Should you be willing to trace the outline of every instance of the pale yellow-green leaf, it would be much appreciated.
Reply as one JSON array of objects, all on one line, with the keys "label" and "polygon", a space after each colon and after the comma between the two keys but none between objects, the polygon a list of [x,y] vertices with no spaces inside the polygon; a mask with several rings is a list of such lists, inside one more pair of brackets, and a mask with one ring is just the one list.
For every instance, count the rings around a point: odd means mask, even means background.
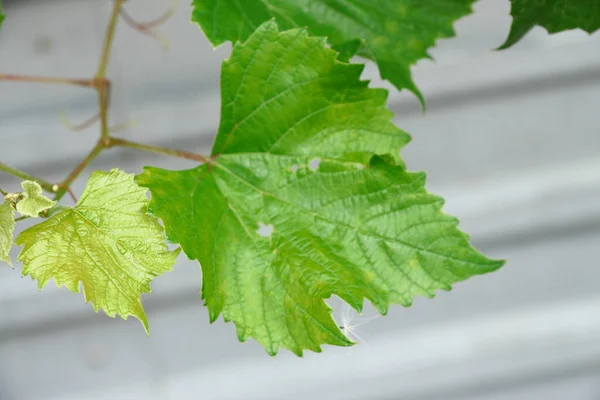
[{"label": "pale yellow-green leaf", "polygon": [[95,310],[103,309],[110,317],[119,315],[125,319],[130,315],[139,319],[148,331],[148,322],[141,301],[141,294],[150,292],[150,282],[157,276],[171,269],[180,250],[168,251],[163,228],[156,218],[147,215],[148,199],[146,195],[147,189],[136,186],[131,175],[118,170],[107,172],[97,171],[91,176],[79,202],[73,207],[62,211],[45,221],[26,230],[19,235],[16,242],[24,247],[17,259],[23,262],[23,275],[28,275],[37,280],[40,290],[52,278],[58,286],[64,285],[73,292],[79,292],[82,285],[86,302],[92,302]]},{"label": "pale yellow-green leaf", "polygon": [[43,195],[42,187],[37,182],[31,181],[25,181],[21,183],[23,190],[22,197],[23,198],[16,203],[16,209],[21,215],[31,217],[37,217],[39,213],[52,207],[57,203]]},{"label": "pale yellow-green leaf", "polygon": [[11,248],[13,244],[13,236],[15,225],[13,208],[9,202],[4,202],[0,207],[0,260],[7,263],[12,266],[9,254]]}]

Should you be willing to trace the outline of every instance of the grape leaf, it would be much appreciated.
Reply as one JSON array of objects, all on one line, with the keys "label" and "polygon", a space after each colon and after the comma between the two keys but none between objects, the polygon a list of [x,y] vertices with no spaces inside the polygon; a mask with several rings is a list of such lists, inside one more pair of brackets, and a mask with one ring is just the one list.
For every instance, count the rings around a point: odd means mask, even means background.
[{"label": "grape leaf", "polygon": [[[282,346],[301,356],[304,349],[320,351],[321,344],[352,345],[331,316],[331,311],[324,300],[335,294],[359,311],[366,297],[383,314],[391,302],[409,306],[416,295],[432,297],[437,289],[450,289],[452,283],[499,268],[503,262],[488,259],[469,245],[467,236],[457,229],[457,220],[440,212],[443,201],[425,190],[423,173],[408,173],[396,157],[407,135],[392,125],[382,90],[372,90],[359,80],[361,67],[337,62],[335,52],[325,48],[323,39],[307,37],[306,30],[297,29],[280,33],[272,21],[261,26],[243,45],[237,44],[222,70],[222,120],[211,161],[194,169],[174,172],[148,166],[135,180],[151,190],[150,212],[163,220],[170,241],[180,244],[189,258],[199,260],[203,274],[202,294],[212,322],[222,313],[225,320],[235,322],[239,339],[255,338],[272,355]],[[372,153],[387,150],[395,155],[382,158]]]},{"label": "grape leaf", "polygon": [[13,243],[13,236],[15,227],[14,214],[13,208],[9,202],[4,202],[0,207],[0,260],[7,263],[12,266],[9,253]]},{"label": "grape leaf", "polygon": [[2,0],[0,0],[0,27],[1,27],[3,22],[5,18],[5,16],[3,12],[3,9]]},{"label": "grape leaf", "polygon": [[[260,34],[244,46],[236,45],[231,60],[223,64],[221,84],[222,106],[221,123],[212,154],[248,152],[288,153],[293,148],[294,154],[326,155],[339,157],[351,152],[392,153],[393,158],[400,161],[399,150],[410,140],[410,136],[390,123],[393,114],[385,108],[388,92],[382,89],[373,90],[367,88],[369,82],[359,81],[364,66],[337,62],[335,52],[324,48],[324,39],[307,37],[305,30],[293,30],[280,35],[275,22],[268,22],[261,29]],[[297,62],[301,62],[301,68],[291,68]],[[264,42],[257,42],[258,38],[264,38]]]},{"label": "grape leaf", "polygon": [[112,318],[117,314],[126,319],[129,314],[139,319],[148,331],[148,322],[141,301],[141,293],[150,293],[150,281],[155,277],[171,269],[180,250],[169,251],[166,244],[163,229],[156,219],[147,214],[148,200],[146,194],[147,190],[136,185],[132,175],[116,170],[108,172],[98,171],[92,174],[80,199],[74,207],[61,211],[47,220],[24,231],[17,237],[16,244],[24,246],[17,259],[23,263],[23,276],[28,275],[37,280],[41,290],[51,278],[59,286],[63,285],[73,292],[79,292],[80,281],[83,287],[85,302],[92,301],[95,311],[102,309]]},{"label": "grape leaf", "polygon": [[39,213],[52,207],[57,203],[44,196],[41,186],[37,182],[31,181],[23,181],[21,185],[24,191],[21,194],[21,199],[16,204],[17,211],[22,215],[32,217],[37,217]]},{"label": "grape leaf", "polygon": [[579,28],[591,34],[600,28],[600,0],[511,0],[511,13],[513,20],[509,35],[505,42],[499,49],[505,49],[512,46],[521,39],[536,25],[543,26],[550,34],[568,30]]},{"label": "grape leaf", "polygon": [[[193,20],[199,24],[213,45],[219,45],[225,41],[245,41],[259,25],[274,18],[283,29],[307,27],[312,35],[327,37],[332,47],[344,50],[342,59],[347,60],[353,54],[346,51],[351,50],[366,58],[378,63],[381,77],[390,81],[400,90],[407,89],[414,93],[423,104],[423,96],[411,78],[410,67],[422,58],[431,58],[426,51],[436,43],[436,39],[454,37],[453,22],[471,13],[474,0],[368,0],[243,0],[194,0]],[[356,41],[363,42],[359,47]]]}]

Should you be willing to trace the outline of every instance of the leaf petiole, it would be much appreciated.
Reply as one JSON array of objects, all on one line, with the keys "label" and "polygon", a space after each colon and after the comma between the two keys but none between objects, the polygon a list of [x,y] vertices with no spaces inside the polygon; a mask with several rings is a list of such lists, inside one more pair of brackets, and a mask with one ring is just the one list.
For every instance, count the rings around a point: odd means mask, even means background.
[{"label": "leaf petiole", "polygon": [[26,75],[14,74],[0,73],[0,80],[30,83],[62,84],[73,85],[82,87],[93,88],[94,86],[94,80],[90,79],[78,79],[62,78],[52,77],[30,76]]},{"label": "leaf petiole", "polygon": [[144,144],[134,142],[118,138],[111,137],[109,140],[109,147],[116,146],[121,147],[125,147],[147,152],[163,155],[205,163],[212,163],[214,158],[182,150],[169,149],[163,147]]}]

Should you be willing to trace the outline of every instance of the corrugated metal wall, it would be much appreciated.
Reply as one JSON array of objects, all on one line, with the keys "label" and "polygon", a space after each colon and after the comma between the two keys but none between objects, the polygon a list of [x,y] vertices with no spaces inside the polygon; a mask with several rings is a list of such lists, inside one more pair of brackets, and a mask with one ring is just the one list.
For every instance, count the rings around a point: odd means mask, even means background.
[{"label": "corrugated metal wall", "polygon": [[[50,286],[39,294],[33,281],[19,278],[19,270],[0,269],[0,400],[117,399],[378,399],[585,400],[600,399],[600,273],[597,253],[600,249],[600,140],[598,132],[598,106],[600,99],[600,36],[573,32],[551,37],[536,29],[521,43],[508,51],[492,52],[509,30],[508,0],[483,0],[476,5],[476,14],[457,23],[459,39],[445,40],[432,52],[437,62],[424,61],[415,68],[415,77],[427,100],[427,112],[423,114],[413,96],[393,92],[389,100],[398,124],[414,136],[404,155],[411,170],[428,170],[431,191],[447,197],[446,210],[460,217],[475,244],[492,256],[510,260],[502,271],[463,283],[434,300],[418,299],[410,310],[395,306],[387,317],[372,320],[358,332],[368,343],[351,349],[327,348],[323,354],[298,359],[285,352],[272,359],[255,343],[238,344],[233,326],[220,321],[211,326],[198,295],[201,277],[198,265],[181,258],[175,271],[155,280],[153,294],[144,298],[153,334],[147,339],[138,321],[113,320],[93,313],[80,296]],[[171,43],[170,52],[123,25],[119,27],[110,74],[115,86],[112,119],[116,124],[135,119],[139,123],[122,135],[136,140],[207,152],[219,122],[218,78],[220,61],[228,55],[228,47],[213,51],[198,28],[189,23],[189,5],[181,0],[175,18],[161,30]],[[6,7],[9,18],[0,34],[0,71],[87,78],[94,72],[109,4],[99,0],[10,1]],[[95,114],[95,94],[76,88],[0,83],[0,160],[58,182],[96,141],[96,129],[71,133],[58,122],[61,109],[76,123]],[[176,168],[191,164],[117,149],[100,157],[93,167],[107,169],[116,165],[135,173],[145,164]],[[169,3],[161,0],[128,1],[129,12],[142,20],[158,15]],[[6,175],[0,175],[1,187],[19,184]],[[371,65],[366,76],[377,77]],[[385,85],[375,78],[373,85]]]}]

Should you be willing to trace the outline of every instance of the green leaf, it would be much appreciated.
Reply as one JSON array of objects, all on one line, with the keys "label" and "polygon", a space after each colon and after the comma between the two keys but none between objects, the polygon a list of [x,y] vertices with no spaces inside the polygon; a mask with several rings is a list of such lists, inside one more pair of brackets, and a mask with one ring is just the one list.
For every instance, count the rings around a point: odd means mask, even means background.
[{"label": "green leaf", "polygon": [[0,27],[1,27],[3,22],[5,18],[5,16],[3,12],[2,0],[0,0]]},{"label": "green leaf", "polygon": [[9,253],[13,243],[13,236],[15,227],[14,214],[13,208],[9,202],[4,202],[0,207],[0,260],[7,263],[12,266]]},{"label": "green leaf", "polygon": [[[244,41],[264,22],[274,18],[283,29],[307,27],[312,35],[327,37],[332,47],[346,50],[357,41],[364,41],[359,51],[360,55],[374,61],[378,64],[382,78],[387,79],[399,89],[409,89],[423,102],[423,97],[411,78],[410,67],[422,58],[431,58],[426,51],[436,43],[436,39],[454,37],[453,22],[471,13],[473,0],[335,0],[194,0],[193,20],[198,23],[214,46],[227,41]],[[348,53],[344,53],[342,59],[349,59]]]},{"label": "green leaf", "polygon": [[265,152],[277,154],[302,154],[315,156],[348,157],[357,152],[382,153],[392,153],[392,157],[400,162],[399,150],[410,140],[409,136],[391,123],[392,113],[385,108],[388,94],[384,89],[373,90],[368,88],[368,82],[358,80],[365,66],[347,64],[336,61],[336,53],[324,47],[324,39],[307,37],[306,31],[297,29],[280,34],[275,22],[268,22],[261,27],[256,35],[245,45],[235,45],[231,59],[223,63],[221,83],[222,104],[220,128],[213,148],[213,154],[248,152]]},{"label": "green leaf", "polygon": [[[222,313],[226,321],[234,321],[241,341],[253,336],[272,355],[282,346],[299,355],[306,349],[320,352],[321,344],[350,345],[351,341],[341,332],[324,300],[335,294],[360,311],[365,297],[383,314],[391,302],[409,306],[416,295],[432,297],[437,289],[450,289],[452,283],[499,268],[503,262],[489,260],[470,246],[466,235],[457,229],[457,220],[440,212],[442,200],[424,190],[424,173],[407,173],[398,158],[398,150],[406,141],[406,135],[392,125],[390,112],[385,108],[385,91],[369,89],[359,78],[361,67],[337,62],[335,52],[325,48],[322,39],[309,38],[303,29],[279,33],[274,23],[265,24],[244,44],[235,46],[230,60],[224,63],[222,78],[222,119],[211,163],[184,171],[170,171],[149,167],[135,179],[152,192],[150,212],[163,220],[170,241],[180,244],[189,258],[200,260],[203,276],[202,294],[213,322]],[[384,159],[371,153],[387,151],[394,154]]]},{"label": "green leaf", "polygon": [[16,203],[16,210],[22,215],[32,217],[37,217],[39,213],[52,207],[57,203],[44,196],[41,186],[37,182],[31,181],[25,181],[21,184],[24,191],[21,195],[22,198]]},{"label": "green leaf", "polygon": [[171,269],[180,250],[169,251],[166,245],[163,228],[156,219],[147,214],[148,200],[146,196],[147,190],[136,185],[133,181],[133,176],[117,170],[108,173],[100,171],[93,173],[78,203],[72,208],[60,212],[47,220],[24,231],[17,237],[16,244],[25,246],[17,258],[24,263],[23,275],[29,275],[38,281],[40,290],[53,278],[58,286],[64,285],[73,292],[79,292],[82,283],[86,303],[92,301],[95,311],[103,309],[111,318],[118,314],[125,319],[130,315],[139,319],[148,331],[148,323],[141,301],[141,293],[150,293],[150,281],[155,277]]},{"label": "green leaf", "polygon": [[505,42],[499,49],[505,49],[513,45],[523,37],[536,25],[543,26],[550,34],[568,30],[579,28],[591,34],[600,28],[600,0],[511,0],[511,13],[513,20],[509,35]]}]

